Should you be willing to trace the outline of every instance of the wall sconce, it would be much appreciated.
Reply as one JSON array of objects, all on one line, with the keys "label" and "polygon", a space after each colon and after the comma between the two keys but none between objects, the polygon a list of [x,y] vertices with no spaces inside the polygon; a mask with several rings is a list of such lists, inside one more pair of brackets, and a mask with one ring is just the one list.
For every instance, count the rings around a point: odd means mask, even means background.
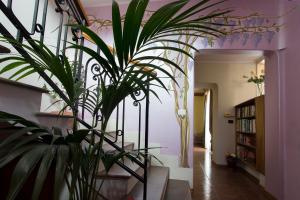
[{"label": "wall sconce", "polygon": [[180,118],[184,118],[186,115],[186,109],[179,109],[178,112],[178,114]]}]

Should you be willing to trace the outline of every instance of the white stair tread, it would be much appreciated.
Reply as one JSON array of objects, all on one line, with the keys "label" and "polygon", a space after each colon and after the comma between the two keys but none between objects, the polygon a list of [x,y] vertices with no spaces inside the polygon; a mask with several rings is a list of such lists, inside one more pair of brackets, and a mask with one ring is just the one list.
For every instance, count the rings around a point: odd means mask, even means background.
[{"label": "white stair tread", "polygon": [[1,84],[5,84],[20,88],[23,88],[36,91],[36,92],[45,93],[49,93],[49,91],[43,88],[38,87],[33,85],[26,84],[21,82],[15,81],[8,79],[0,77],[0,82]]},{"label": "white stair tread", "polygon": [[188,181],[180,180],[176,180],[170,179],[168,183],[167,189],[166,191],[165,200],[192,200],[191,196],[190,187]]},{"label": "white stair tread", "polygon": [[[116,151],[116,149],[114,147],[107,143],[104,143],[102,147],[104,148],[102,149],[106,152],[107,151]],[[124,149],[127,150],[133,150],[134,146],[134,143],[130,142],[124,142]],[[115,142],[117,143],[113,143],[120,147],[122,147],[122,143],[120,142]]]},{"label": "white stair tread", "polygon": [[[147,195],[147,200],[163,200],[168,182],[169,176],[169,168],[165,167],[151,166],[148,171]],[[138,182],[131,192],[130,191],[129,197],[134,199],[135,200],[143,200],[143,183],[139,182]]]},{"label": "white stair tread", "polygon": [[56,118],[73,118],[73,114],[69,112],[62,113],[56,112],[40,112],[36,113],[36,116],[41,117]]}]

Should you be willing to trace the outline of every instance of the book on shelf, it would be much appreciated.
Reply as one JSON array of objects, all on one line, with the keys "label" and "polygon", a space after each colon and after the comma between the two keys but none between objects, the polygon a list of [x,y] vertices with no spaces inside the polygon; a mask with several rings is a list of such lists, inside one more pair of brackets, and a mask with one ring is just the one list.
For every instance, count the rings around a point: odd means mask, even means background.
[{"label": "book on shelf", "polygon": [[254,117],[255,115],[255,105],[248,105],[250,106],[246,106],[237,108],[237,118],[238,118]]},{"label": "book on shelf", "polygon": [[247,146],[254,147],[256,146],[256,138],[247,136],[248,135],[239,134],[237,138],[238,141],[237,142],[241,144],[243,144]]},{"label": "book on shelf", "polygon": [[260,96],[248,100],[241,103],[235,106],[235,115],[236,113],[235,122],[235,140],[236,154],[238,159],[246,166],[248,165],[259,172],[263,174],[265,173],[265,157],[264,153],[265,149],[264,117],[264,96]]},{"label": "book on shelf", "polygon": [[238,146],[237,149],[237,157],[241,160],[249,163],[253,163],[254,165],[256,158],[256,156],[254,152],[253,151],[249,151],[247,148],[240,146]]},{"label": "book on shelf", "polygon": [[236,131],[240,132],[249,133],[256,133],[256,119],[238,119],[236,123]]}]

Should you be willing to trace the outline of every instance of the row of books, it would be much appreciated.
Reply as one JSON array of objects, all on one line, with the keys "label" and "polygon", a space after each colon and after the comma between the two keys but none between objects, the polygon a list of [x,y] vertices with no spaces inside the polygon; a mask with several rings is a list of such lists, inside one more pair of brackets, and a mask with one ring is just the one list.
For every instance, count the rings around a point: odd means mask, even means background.
[{"label": "row of books", "polygon": [[236,131],[240,132],[249,133],[256,133],[256,120],[254,119],[240,119],[236,121]]},{"label": "row of books", "polygon": [[256,145],[256,138],[254,137],[250,137],[246,135],[242,134],[238,134],[237,141],[238,143],[243,144],[248,146],[252,146],[255,147]]},{"label": "row of books", "polygon": [[250,162],[255,163],[256,157],[254,152],[253,151],[249,151],[249,150],[243,147],[239,146],[237,148],[237,156],[240,160]]},{"label": "row of books", "polygon": [[248,106],[237,108],[237,118],[250,117],[255,116],[255,105],[251,105],[249,106]]}]

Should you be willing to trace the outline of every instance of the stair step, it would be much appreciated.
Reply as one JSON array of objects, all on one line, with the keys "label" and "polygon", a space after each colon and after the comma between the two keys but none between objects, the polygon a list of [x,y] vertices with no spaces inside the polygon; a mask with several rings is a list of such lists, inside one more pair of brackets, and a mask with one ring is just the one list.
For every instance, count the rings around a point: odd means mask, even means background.
[{"label": "stair step", "polygon": [[[114,148],[114,147],[107,143],[104,143],[103,145],[103,149],[106,153],[106,151],[110,151],[113,152],[117,150]],[[134,143],[130,142],[124,142],[124,148],[125,150],[129,150],[129,151],[134,149]],[[122,147],[122,143],[120,142],[116,142],[115,144],[120,147]]]},{"label": "stair step", "polygon": [[[109,152],[113,153],[117,151],[115,148],[110,145],[106,143],[104,143],[102,147],[104,151],[105,152]],[[133,150],[134,147],[134,143],[129,142],[125,142],[124,145],[124,149],[128,151]],[[99,169],[99,174],[103,173],[105,169],[103,164],[104,163],[100,162]],[[117,146],[121,147],[121,142],[118,142],[114,144],[118,145]],[[128,160],[128,158],[125,158],[125,160]],[[119,165],[114,164],[117,166]]]},{"label": "stair step", "polygon": [[[152,166],[148,169],[148,173],[147,194],[147,200],[163,200],[164,198],[168,182],[169,176],[169,168],[167,167]],[[135,200],[143,200],[143,183],[139,182],[138,182],[131,192],[129,193],[128,198],[131,198]]]},{"label": "stair step", "polygon": [[[99,185],[103,182],[102,189],[101,187],[100,193],[108,199],[111,200],[121,200],[128,195],[130,191],[134,188],[138,181],[136,178],[119,166],[115,164],[109,171],[107,174],[103,171],[98,174],[97,179],[97,184]],[[124,158],[124,164],[139,175],[143,175],[144,171],[141,167],[126,158],[125,160]]]},{"label": "stair step", "polygon": [[34,86],[33,86],[14,81],[3,78],[0,78],[0,89],[1,93],[0,98],[0,110],[6,112],[18,115],[28,120],[37,122],[38,121],[34,113],[39,112],[40,110],[42,94],[48,91]]},{"label": "stair step", "polygon": [[66,130],[68,129],[72,129],[73,127],[73,117],[71,112],[65,112],[64,114],[60,115],[59,112],[39,112],[35,114],[40,124],[50,128],[54,127],[58,127],[64,130],[65,134],[67,134]]},{"label": "stair step", "polygon": [[190,187],[188,181],[180,180],[176,180],[170,179],[168,183],[167,189],[166,191],[165,200],[192,200],[191,196]]},{"label": "stair step", "polygon": [[[106,133],[106,137],[111,140],[113,141],[116,140],[116,134],[117,136],[116,131],[107,131]],[[118,135],[117,138],[119,137]]]},{"label": "stair step", "polygon": [[[104,170],[103,170],[98,174],[98,178],[104,178],[106,179],[113,178],[128,179],[132,177],[133,176],[118,165],[116,164],[109,170],[110,171],[106,174]],[[121,162],[132,170],[136,172],[140,169],[140,166],[136,164],[130,160],[128,159],[124,159],[123,163],[121,160]]]},{"label": "stair step", "polygon": [[[31,85],[20,82],[15,81],[8,79],[0,77],[0,83],[2,84],[9,85],[14,87],[23,88],[35,91],[35,92],[44,93],[49,93],[49,91],[43,88],[38,87]],[[26,95],[26,92],[23,94]],[[10,89],[8,88],[7,88],[8,90]]]},{"label": "stair step", "polygon": [[62,114],[59,114],[59,112],[40,112],[35,114],[40,117],[44,117],[55,118],[55,119],[60,118],[73,118],[73,114],[70,112],[66,112]]}]

